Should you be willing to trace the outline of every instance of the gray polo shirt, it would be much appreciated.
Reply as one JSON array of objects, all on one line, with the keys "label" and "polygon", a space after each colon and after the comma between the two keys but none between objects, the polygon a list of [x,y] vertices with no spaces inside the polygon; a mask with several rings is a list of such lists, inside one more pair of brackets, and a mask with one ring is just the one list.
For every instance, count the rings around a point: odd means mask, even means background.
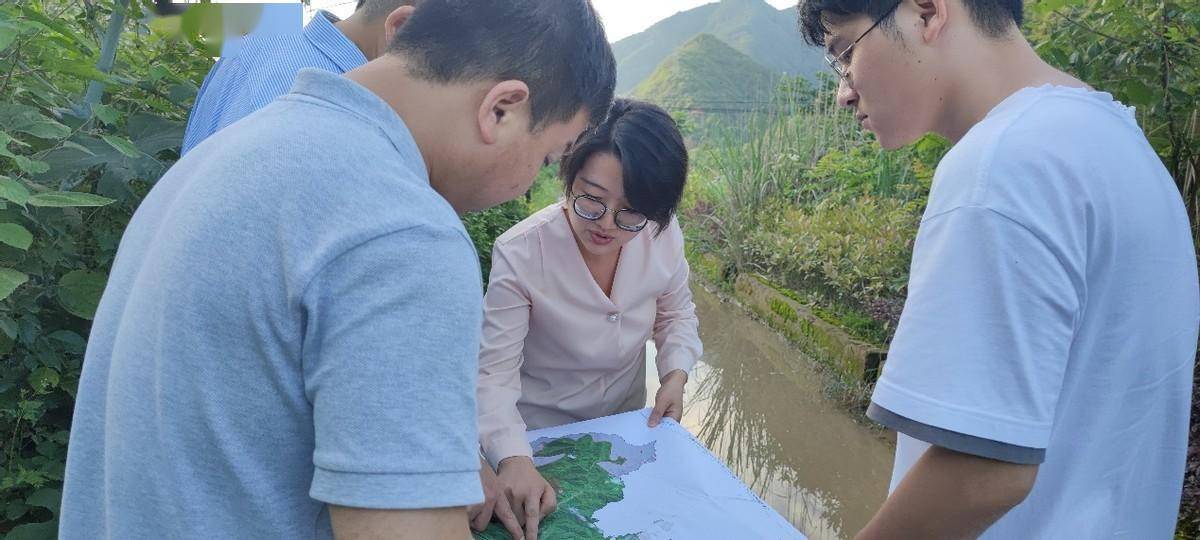
[{"label": "gray polo shirt", "polygon": [[327,503],[368,508],[417,508],[467,505],[481,501],[474,392],[481,323],[481,281],[474,247],[452,207],[431,188],[420,152],[402,120],[379,97],[348,79],[318,69],[301,70],[292,92],[199,145],[161,179],[138,209],[124,235],[89,340],[70,439],[60,530],[62,538],[330,538]]}]

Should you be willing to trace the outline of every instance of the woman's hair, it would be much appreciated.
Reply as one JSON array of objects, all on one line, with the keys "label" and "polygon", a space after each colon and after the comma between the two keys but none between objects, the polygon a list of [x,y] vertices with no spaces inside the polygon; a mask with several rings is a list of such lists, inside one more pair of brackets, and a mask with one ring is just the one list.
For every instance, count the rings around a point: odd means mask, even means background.
[{"label": "woman's hair", "polygon": [[682,196],[688,172],[688,153],[677,125],[670,115],[658,106],[645,102],[619,98],[614,103],[604,121],[584,134],[561,163],[560,176],[564,184],[564,192],[569,200],[577,174],[589,158],[597,153],[609,153],[621,162],[625,196],[632,208],[657,224],[656,236],[668,227]]}]

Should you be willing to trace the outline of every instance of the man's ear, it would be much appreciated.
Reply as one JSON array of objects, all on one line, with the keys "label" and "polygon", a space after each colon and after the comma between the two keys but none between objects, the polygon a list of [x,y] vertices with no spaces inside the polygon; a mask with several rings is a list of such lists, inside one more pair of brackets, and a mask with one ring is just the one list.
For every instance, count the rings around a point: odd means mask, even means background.
[{"label": "man's ear", "polygon": [[397,8],[388,14],[384,21],[384,47],[390,45],[395,35],[406,22],[415,10],[415,6],[409,5],[405,5]]},{"label": "man's ear", "polygon": [[523,82],[516,80],[505,80],[494,85],[486,92],[477,112],[477,120],[482,140],[486,144],[495,144],[503,130],[518,128],[528,131],[531,111],[529,87]]},{"label": "man's ear", "polygon": [[946,0],[909,0],[917,13],[921,22],[920,29],[922,40],[926,43],[930,43],[936,40],[945,30],[949,22],[950,12],[950,3]]}]

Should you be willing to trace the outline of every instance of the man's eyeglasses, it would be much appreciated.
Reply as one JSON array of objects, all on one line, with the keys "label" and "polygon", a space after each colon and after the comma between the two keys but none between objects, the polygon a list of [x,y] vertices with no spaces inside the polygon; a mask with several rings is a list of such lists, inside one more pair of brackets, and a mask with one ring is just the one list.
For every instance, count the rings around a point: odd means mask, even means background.
[{"label": "man's eyeglasses", "polygon": [[[581,194],[573,197],[572,202],[573,211],[581,218],[590,221],[597,221],[610,211],[606,204],[598,199],[586,194]],[[614,221],[617,227],[623,230],[631,232],[639,232],[646,226],[648,219],[645,215],[631,209],[615,210]]]},{"label": "man's eyeglasses", "polygon": [[851,49],[890,16],[898,8],[902,1],[897,1],[894,5],[885,12],[882,16],[875,20],[873,24],[839,54],[835,56],[826,53],[825,57],[826,61],[837,75],[848,84],[850,84],[849,62],[850,58],[847,56]]}]

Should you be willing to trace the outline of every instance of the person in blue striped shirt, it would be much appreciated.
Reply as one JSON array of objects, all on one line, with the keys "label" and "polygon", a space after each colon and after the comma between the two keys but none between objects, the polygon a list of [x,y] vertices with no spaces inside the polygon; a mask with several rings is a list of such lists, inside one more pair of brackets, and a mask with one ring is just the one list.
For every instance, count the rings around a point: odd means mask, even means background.
[{"label": "person in blue striped shirt", "polygon": [[185,154],[213,134],[268,104],[276,98],[288,92],[300,70],[307,67],[318,68],[340,74],[355,69],[383,53],[409,12],[398,8],[413,4],[414,0],[359,0],[353,15],[342,21],[327,11],[320,11],[301,33],[285,35],[248,36],[235,54],[221,58],[205,78],[189,116],[181,153]]}]

